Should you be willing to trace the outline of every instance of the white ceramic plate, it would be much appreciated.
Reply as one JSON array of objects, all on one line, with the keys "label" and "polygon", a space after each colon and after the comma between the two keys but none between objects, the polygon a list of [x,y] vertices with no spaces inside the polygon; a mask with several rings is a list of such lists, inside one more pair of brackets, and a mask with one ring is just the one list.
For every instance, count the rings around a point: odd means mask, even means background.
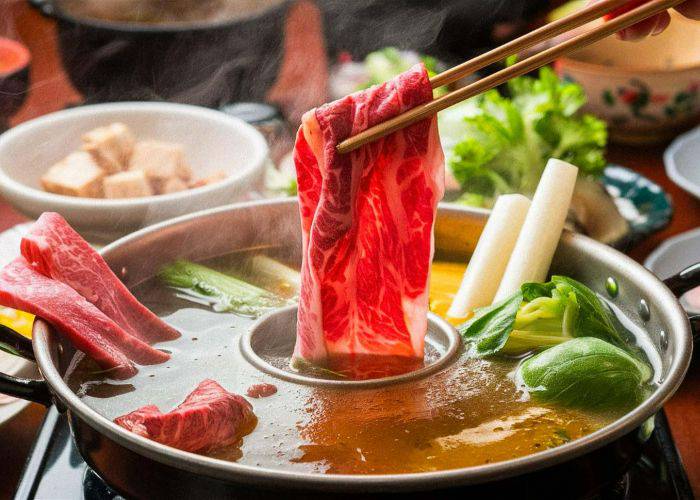
[{"label": "white ceramic plate", "polygon": [[[19,247],[21,239],[31,225],[31,223],[26,223],[17,225],[1,233],[0,234],[0,267],[1,267],[13,260],[19,253]],[[10,375],[28,378],[38,378],[38,373],[35,364],[18,357],[0,351],[0,372]],[[26,407],[30,402],[17,399],[12,399],[7,396],[0,394],[0,425],[9,420]]]},{"label": "white ceramic plate", "polygon": [[[645,262],[645,266],[660,278],[665,279],[677,273],[687,267],[700,261],[700,228],[698,228],[681,234],[667,240],[663,243],[653,252],[649,256]],[[700,313],[700,307],[689,304],[686,293],[681,299],[681,302],[688,312],[695,314]],[[697,289],[687,293],[700,293]]]},{"label": "white ceramic plate", "polygon": [[0,267],[2,267],[9,263],[20,255],[20,245],[22,237],[27,233],[32,224],[33,223],[22,223],[14,226],[0,234]]},{"label": "white ceramic plate", "polygon": [[700,126],[676,138],[666,150],[664,154],[664,161],[667,174],[678,186],[700,199]]},{"label": "white ceramic plate", "polygon": [[[52,113],[19,125],[0,135],[0,191],[8,202],[34,220],[44,211],[55,211],[64,216],[71,225],[90,241],[109,241],[147,225],[187,213],[243,200],[251,190],[262,184],[268,149],[266,141],[257,130],[243,121],[215,110],[181,104],[154,102],[128,102],[82,106]],[[228,175],[225,180],[202,187],[170,194],[130,199],[91,199],[71,197],[45,192],[40,186],[40,177],[52,165],[80,147],[82,135],[91,129],[118,121],[124,123],[132,129],[138,139],[153,139],[181,143],[196,178],[202,178],[217,171],[223,171]]]},{"label": "white ceramic plate", "polygon": [[[34,364],[21,358],[0,351],[0,372],[10,375],[22,378],[38,378],[38,370]],[[16,415],[28,405],[29,401],[13,398],[0,394],[0,426]]]}]

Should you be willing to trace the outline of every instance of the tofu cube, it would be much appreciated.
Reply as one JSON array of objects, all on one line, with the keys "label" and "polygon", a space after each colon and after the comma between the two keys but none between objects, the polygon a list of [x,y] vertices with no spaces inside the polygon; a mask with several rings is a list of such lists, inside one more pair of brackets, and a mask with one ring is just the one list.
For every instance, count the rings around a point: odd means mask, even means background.
[{"label": "tofu cube", "polygon": [[40,179],[43,188],[49,192],[70,196],[93,198],[102,198],[102,183],[105,173],[97,164],[89,153],[80,151],[72,153],[61,161],[53,165]]},{"label": "tofu cube", "polygon": [[178,192],[183,191],[188,189],[187,183],[178,177],[174,177],[164,182],[159,185],[160,189],[157,194],[166,194]]},{"label": "tofu cube", "polygon": [[183,147],[179,144],[150,140],[136,143],[130,160],[129,169],[143,171],[157,192],[161,191],[167,181],[177,178],[187,182],[192,176],[192,172],[185,159]]},{"label": "tofu cube", "polygon": [[102,169],[109,174],[116,173],[127,169],[130,157],[134,148],[135,140],[134,136],[129,128],[124,123],[113,123],[107,126],[94,129],[83,135],[82,139],[84,143],[82,149],[91,154],[93,158]]},{"label": "tofu cube", "polygon": [[127,171],[117,173],[104,178],[104,190],[105,198],[115,199],[122,198],[133,198],[149,196],[154,194],[151,186],[143,171],[137,170]]}]

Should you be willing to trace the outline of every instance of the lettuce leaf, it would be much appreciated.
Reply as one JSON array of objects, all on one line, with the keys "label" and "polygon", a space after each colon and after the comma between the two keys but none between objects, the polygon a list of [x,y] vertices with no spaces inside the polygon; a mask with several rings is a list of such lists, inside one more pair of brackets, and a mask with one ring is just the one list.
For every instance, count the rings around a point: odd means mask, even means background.
[{"label": "lettuce leaf", "polygon": [[[412,52],[402,51],[394,47],[386,47],[370,53],[365,57],[364,64],[369,77],[368,81],[359,86],[358,90],[362,90],[371,86],[380,84],[389,80],[411,68],[416,62],[416,58],[424,64],[429,77],[435,76],[440,71],[440,65],[437,59],[431,56],[416,54]],[[447,87],[444,86],[434,90],[434,96],[438,97],[448,92]]]},{"label": "lettuce leaf", "polygon": [[[596,176],[601,174],[606,164],[604,150],[607,140],[607,131],[605,123],[591,115],[579,113],[586,100],[583,88],[573,82],[561,81],[551,68],[543,67],[537,78],[526,76],[510,80],[507,85],[509,97],[502,96],[496,89],[470,100],[477,109],[463,116],[462,137],[447,155],[449,167],[467,195],[460,199],[461,203],[480,202],[487,205],[500,194],[517,192],[529,195],[533,194],[548,158],[558,158],[576,165],[582,174]],[[455,126],[450,126],[451,134],[456,134]]]}]

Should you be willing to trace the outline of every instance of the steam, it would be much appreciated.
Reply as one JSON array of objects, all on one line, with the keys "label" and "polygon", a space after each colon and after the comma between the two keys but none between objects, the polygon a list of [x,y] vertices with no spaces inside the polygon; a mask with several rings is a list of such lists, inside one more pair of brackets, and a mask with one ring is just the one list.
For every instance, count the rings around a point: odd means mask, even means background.
[{"label": "steam", "polygon": [[449,63],[461,61],[469,54],[489,44],[492,26],[498,22],[520,20],[525,7],[542,2],[530,0],[439,0],[428,1],[408,0],[355,0],[351,2],[344,0],[328,0],[317,3],[323,7],[326,36],[332,56],[344,51],[351,53],[354,59],[361,59],[369,52],[388,46],[393,46],[403,50],[412,50],[438,57]]},{"label": "steam", "polygon": [[[280,0],[106,0],[54,0],[59,9],[81,18],[97,18],[120,22],[152,23],[157,21],[172,25],[224,23],[227,28],[207,32],[205,37],[182,35],[175,44],[161,43],[148,55],[148,38],[131,41],[127,36],[97,47],[84,42],[77,32],[62,33],[61,42],[64,62],[72,81],[90,102],[130,99],[169,100],[214,107],[235,101],[268,99],[279,104],[295,124],[304,111],[327,100],[328,61],[347,50],[358,60],[369,52],[387,46],[434,55],[450,65],[462,59],[477,47],[483,47],[494,23],[520,18],[527,0],[297,0],[286,3]],[[13,33],[12,16],[2,16],[0,23],[5,33]],[[288,54],[295,45],[287,42],[290,36],[297,39],[298,57]],[[238,23],[231,20],[250,16],[254,20]],[[10,0],[9,5],[24,1]]]}]

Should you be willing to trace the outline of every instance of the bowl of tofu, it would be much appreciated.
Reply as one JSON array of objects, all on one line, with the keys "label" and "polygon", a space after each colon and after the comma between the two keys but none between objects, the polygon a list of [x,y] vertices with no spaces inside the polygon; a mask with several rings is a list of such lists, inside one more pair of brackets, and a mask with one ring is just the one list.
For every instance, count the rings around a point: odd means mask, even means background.
[{"label": "bowl of tofu", "polygon": [[47,211],[59,212],[85,237],[94,242],[108,242],[142,227],[188,213],[248,199],[262,188],[265,168],[268,161],[268,146],[262,135],[254,128],[241,120],[218,111],[189,105],[160,102],[127,102],[82,106],[53,113],[24,123],[0,135],[0,194],[24,215],[34,218]]}]

